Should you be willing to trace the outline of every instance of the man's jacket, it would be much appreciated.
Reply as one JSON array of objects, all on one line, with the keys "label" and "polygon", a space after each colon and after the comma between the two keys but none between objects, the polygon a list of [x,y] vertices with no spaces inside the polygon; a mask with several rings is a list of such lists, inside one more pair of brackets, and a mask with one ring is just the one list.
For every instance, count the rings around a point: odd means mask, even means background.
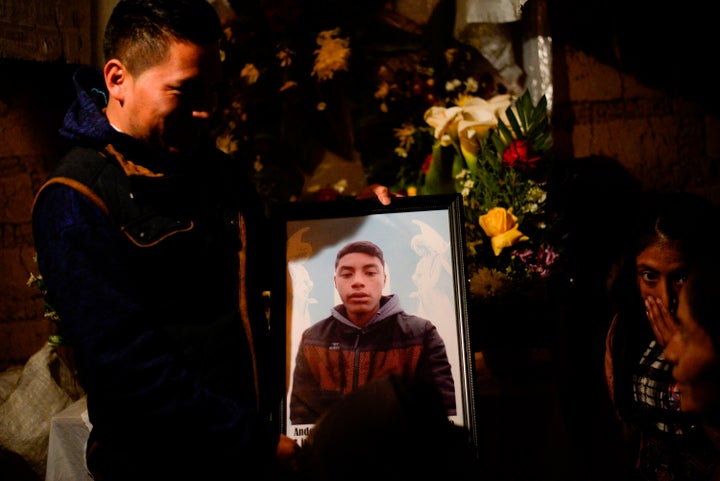
[{"label": "man's jacket", "polygon": [[261,301],[266,286],[261,261],[266,260],[262,204],[251,184],[222,152],[210,146],[200,149],[190,162],[179,162],[113,129],[103,113],[105,90],[99,73],[82,69],[75,76],[78,98],[67,113],[61,134],[74,145],[38,193],[33,209],[33,226],[40,272],[46,283],[49,301],[58,313],[63,334],[73,349],[80,381],[87,394],[89,416],[93,427],[91,441],[99,446],[88,461],[106,469],[125,469],[133,477],[133,467],[158,470],[165,479],[192,478],[193,469],[222,471],[243,462],[267,466],[274,457],[278,431],[269,420],[279,402],[282,389],[271,386],[274,379],[284,379],[271,360],[260,357],[271,354],[269,330]]},{"label": "man's jacket", "polygon": [[344,396],[373,379],[389,375],[393,375],[434,386],[441,394],[449,415],[456,414],[456,406],[454,384],[445,345],[436,328],[430,321],[404,312],[396,295],[382,297],[380,308],[372,320],[363,328],[354,325],[346,316],[346,310],[342,304],[332,308],[331,316],[313,325],[302,334],[294,371],[290,407],[290,419],[293,424],[311,424]]}]

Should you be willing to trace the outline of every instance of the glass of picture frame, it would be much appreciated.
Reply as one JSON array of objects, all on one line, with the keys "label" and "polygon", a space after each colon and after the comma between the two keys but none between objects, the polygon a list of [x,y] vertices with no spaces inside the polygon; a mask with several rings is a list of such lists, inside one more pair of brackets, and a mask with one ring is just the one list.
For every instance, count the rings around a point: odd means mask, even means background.
[{"label": "glass of picture frame", "polygon": [[454,409],[448,411],[448,417],[454,424],[466,427],[477,445],[474,394],[474,369],[468,322],[466,277],[464,269],[465,244],[463,226],[462,196],[458,194],[435,195],[394,198],[389,206],[382,205],[377,199],[344,201],[291,203],[275,207],[272,216],[278,255],[271,264],[277,283],[272,292],[271,324],[284,333],[282,344],[285,358],[285,377],[286,395],[280,410],[281,431],[302,445],[314,426],[314,421],[294,421],[291,410],[294,372],[303,333],[314,324],[331,316],[331,309],[342,303],[334,282],[336,255],[343,246],[355,241],[371,241],[383,250],[387,278],[383,295],[395,294],[404,312],[431,321],[444,343],[453,383]]}]

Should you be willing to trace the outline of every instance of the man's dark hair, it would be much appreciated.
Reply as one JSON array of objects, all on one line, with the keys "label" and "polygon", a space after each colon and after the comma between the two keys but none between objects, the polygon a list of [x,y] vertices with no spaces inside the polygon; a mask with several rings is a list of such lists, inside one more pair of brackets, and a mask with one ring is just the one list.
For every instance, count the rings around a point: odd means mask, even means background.
[{"label": "man's dark hair", "polygon": [[222,33],[222,26],[218,15],[213,6],[206,0],[120,0],[113,10],[106,26],[103,43],[103,49],[106,62],[114,58],[119,59],[132,74],[137,75],[166,58],[169,41],[184,41],[200,45],[211,45],[219,43]]},{"label": "man's dark hair", "polygon": [[336,269],[341,258],[348,254],[358,252],[367,254],[378,258],[384,266],[384,258],[382,250],[375,244],[369,241],[357,241],[345,245],[337,254],[335,262],[335,267]]}]

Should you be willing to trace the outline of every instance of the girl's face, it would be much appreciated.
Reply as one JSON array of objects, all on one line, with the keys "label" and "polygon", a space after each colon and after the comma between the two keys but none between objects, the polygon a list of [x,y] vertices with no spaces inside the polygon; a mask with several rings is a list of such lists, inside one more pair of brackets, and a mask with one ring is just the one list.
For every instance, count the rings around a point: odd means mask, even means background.
[{"label": "girl's face", "polygon": [[691,411],[706,414],[716,413],[720,411],[720,359],[713,343],[706,330],[692,318],[684,291],[680,295],[677,317],[679,324],[679,328],[666,347],[664,353],[666,359],[674,363],[673,376],[676,380],[680,391],[681,407],[684,411]]},{"label": "girl's face", "polygon": [[641,296],[643,300],[651,295],[661,300],[664,306],[673,313],[676,312],[679,292],[687,277],[688,269],[678,245],[665,242],[656,242],[645,249],[636,257],[636,277]]}]

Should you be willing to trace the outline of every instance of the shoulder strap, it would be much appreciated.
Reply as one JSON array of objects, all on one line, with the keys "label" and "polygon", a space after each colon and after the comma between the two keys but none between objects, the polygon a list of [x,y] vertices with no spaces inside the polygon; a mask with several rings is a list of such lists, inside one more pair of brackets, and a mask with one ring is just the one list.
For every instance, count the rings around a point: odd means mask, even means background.
[{"label": "shoulder strap", "polygon": [[72,160],[68,162],[61,162],[57,169],[51,175],[40,188],[36,194],[32,207],[34,210],[35,205],[42,194],[49,186],[58,184],[65,185],[83,194],[102,210],[106,215],[111,216],[110,211],[104,200],[90,187],[95,179],[100,175],[100,172],[106,163],[100,153],[94,149],[79,147],[75,147],[64,157]]},{"label": "shoulder strap", "polygon": [[[140,172],[133,164],[124,161],[111,145],[101,150],[85,147],[74,147],[63,159],[57,168],[38,191],[33,205],[37,202],[44,190],[50,186],[59,184],[68,186],[84,195],[113,220],[121,231],[138,247],[147,247],[155,245],[164,239],[177,233],[192,230],[193,222],[188,219],[181,219],[156,213],[153,207],[135,202],[131,185],[130,175],[149,176],[144,172]],[[128,167],[136,169],[129,172]]]}]

